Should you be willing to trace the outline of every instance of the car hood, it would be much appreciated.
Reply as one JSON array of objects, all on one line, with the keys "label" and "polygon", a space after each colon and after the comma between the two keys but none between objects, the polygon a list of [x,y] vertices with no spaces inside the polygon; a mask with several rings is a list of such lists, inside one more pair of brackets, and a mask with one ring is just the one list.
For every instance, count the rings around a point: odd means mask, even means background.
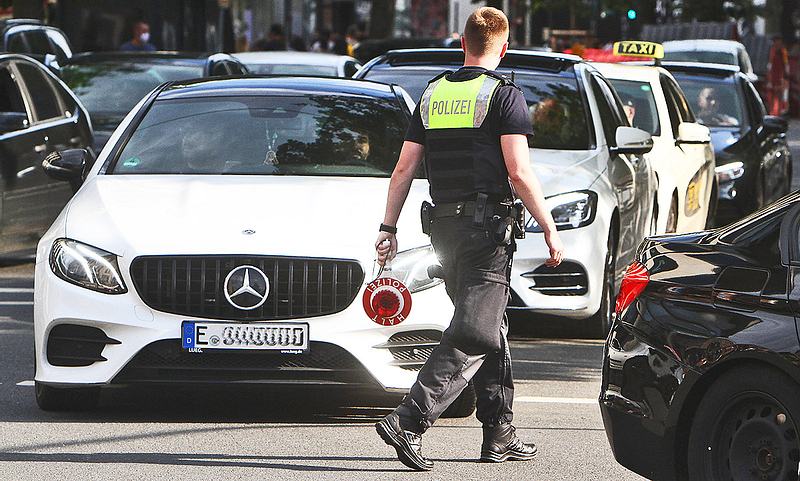
[{"label": "car hood", "polygon": [[[189,255],[237,254],[299,256],[357,259],[367,266],[372,262],[378,227],[383,218],[389,179],[371,178],[250,176],[104,175],[90,178],[72,200],[68,208],[65,231],[67,237],[96,246],[122,256],[184,254]],[[413,183],[405,209],[398,223],[400,250],[429,244],[429,238],[421,233],[417,208],[427,196],[427,181],[418,180]],[[256,231],[245,235],[246,230]]]},{"label": "car hood", "polygon": [[546,197],[572,191],[588,189],[596,179],[600,176],[607,166],[602,165],[597,151],[563,151],[547,149],[530,149],[530,155],[534,171],[539,179]]}]

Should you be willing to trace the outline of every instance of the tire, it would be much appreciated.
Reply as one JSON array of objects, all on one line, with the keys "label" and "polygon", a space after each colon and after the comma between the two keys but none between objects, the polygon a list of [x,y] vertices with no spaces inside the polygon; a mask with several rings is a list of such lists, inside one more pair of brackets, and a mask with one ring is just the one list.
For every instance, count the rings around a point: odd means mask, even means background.
[{"label": "tire", "polygon": [[714,180],[712,189],[711,194],[709,198],[709,203],[707,212],[707,216],[705,224],[705,229],[712,229],[716,227],[716,211],[718,203],[718,188],[716,180]]},{"label": "tire", "polygon": [[676,196],[673,196],[669,211],[668,212],[666,224],[665,229],[665,233],[675,233],[677,229],[678,217],[678,201]]},{"label": "tire", "polygon": [[35,391],[36,401],[40,409],[47,411],[85,411],[94,409],[98,403],[100,390],[98,387],[80,388],[58,388],[35,382]]},{"label": "tire", "polygon": [[603,291],[600,306],[596,314],[585,320],[582,331],[585,337],[596,338],[605,338],[610,330],[614,319],[614,305],[616,293],[615,284],[616,254],[616,240],[613,232],[609,232],[602,287]]},{"label": "tire", "polygon": [[700,481],[738,481],[742,480],[767,481],[798,481],[798,461],[800,457],[800,443],[797,436],[800,419],[800,385],[784,374],[769,367],[748,366],[731,370],[720,377],[704,395],[693,418],[688,445],[688,473],[690,479]]},{"label": "tire", "polygon": [[471,416],[474,413],[476,405],[476,395],[474,385],[470,382],[467,386],[451,405],[443,412],[442,417],[447,418],[463,418]]}]

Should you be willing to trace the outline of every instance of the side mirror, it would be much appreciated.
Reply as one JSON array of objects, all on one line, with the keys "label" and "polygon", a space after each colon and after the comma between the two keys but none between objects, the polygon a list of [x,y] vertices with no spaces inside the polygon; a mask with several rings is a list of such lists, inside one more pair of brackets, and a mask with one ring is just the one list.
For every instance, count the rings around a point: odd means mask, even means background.
[{"label": "side mirror", "polygon": [[27,114],[20,112],[0,112],[0,134],[3,134],[20,130],[27,128],[29,124]]},{"label": "side mirror", "polygon": [[705,144],[710,142],[710,131],[707,127],[697,123],[684,122],[679,124],[678,129],[678,136],[676,140],[677,144]]},{"label": "side mirror", "polygon": [[621,126],[616,129],[616,146],[610,148],[612,155],[621,154],[628,154],[639,155],[644,154],[652,150],[653,142],[651,135],[647,132],[638,128]]},{"label": "side mirror", "polygon": [[49,53],[45,55],[43,64],[54,73],[58,75],[61,69],[58,58],[55,54]]},{"label": "side mirror", "polygon": [[45,157],[42,162],[42,166],[46,174],[53,179],[64,181],[68,181],[79,184],[85,177],[85,173],[86,167],[89,163],[91,154],[85,149],[69,149],[67,150],[54,152]]},{"label": "side mirror", "polygon": [[783,134],[787,132],[788,128],[788,121],[781,117],[768,115],[763,118],[763,125],[765,130],[771,133],[779,134]]}]

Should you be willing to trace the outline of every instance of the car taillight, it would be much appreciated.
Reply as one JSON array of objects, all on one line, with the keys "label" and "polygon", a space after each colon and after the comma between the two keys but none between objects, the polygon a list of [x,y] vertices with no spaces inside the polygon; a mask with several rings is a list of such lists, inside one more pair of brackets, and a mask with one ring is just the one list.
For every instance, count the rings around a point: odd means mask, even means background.
[{"label": "car taillight", "polygon": [[649,274],[647,270],[641,263],[634,261],[628,268],[622,281],[616,301],[615,311],[617,316],[634,301],[645,288],[649,281]]}]

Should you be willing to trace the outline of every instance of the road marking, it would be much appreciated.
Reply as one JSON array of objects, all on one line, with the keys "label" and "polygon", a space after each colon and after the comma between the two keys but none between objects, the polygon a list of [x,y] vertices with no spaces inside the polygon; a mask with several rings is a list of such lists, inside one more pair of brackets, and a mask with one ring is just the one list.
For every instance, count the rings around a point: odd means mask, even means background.
[{"label": "road marking", "polygon": [[599,400],[592,398],[578,398],[556,397],[521,396],[514,398],[514,402],[531,403],[540,403],[563,404],[596,404]]},{"label": "road marking", "polygon": [[31,387],[35,385],[33,380],[24,380],[26,381],[22,381],[16,384],[18,386],[31,386]]},{"label": "road marking", "polygon": [[0,306],[30,306],[34,305],[34,301],[0,301]]},{"label": "road marking", "polygon": [[6,288],[0,287],[0,294],[5,293],[33,293],[35,289],[31,288]]}]

